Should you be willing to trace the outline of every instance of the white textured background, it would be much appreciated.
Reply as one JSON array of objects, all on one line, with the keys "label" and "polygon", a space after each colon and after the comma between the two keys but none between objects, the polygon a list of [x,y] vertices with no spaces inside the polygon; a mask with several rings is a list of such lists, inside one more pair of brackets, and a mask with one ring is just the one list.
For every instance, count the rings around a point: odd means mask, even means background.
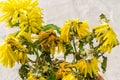
[{"label": "white textured background", "polygon": [[[82,20],[89,20],[89,23],[91,27],[95,25],[99,24],[98,19],[99,15],[102,13],[106,14],[107,16],[110,20],[111,25],[114,30],[115,31],[116,31],[118,37],[120,42],[120,0],[39,0],[40,5],[44,10],[43,9],[45,23],[53,23],[57,25],[62,26],[62,25],[66,19],[80,18]],[[118,46],[114,48],[108,58],[108,64],[107,71],[105,74],[101,74],[104,76],[105,80],[120,80],[120,46]],[[19,70],[20,65],[16,65],[13,69],[5,68],[0,65],[0,80],[22,80],[19,77],[18,72],[18,68]],[[5,36],[13,31],[11,28],[10,30],[6,29],[4,23],[3,23],[1,24],[0,25],[0,42],[2,42]]]}]

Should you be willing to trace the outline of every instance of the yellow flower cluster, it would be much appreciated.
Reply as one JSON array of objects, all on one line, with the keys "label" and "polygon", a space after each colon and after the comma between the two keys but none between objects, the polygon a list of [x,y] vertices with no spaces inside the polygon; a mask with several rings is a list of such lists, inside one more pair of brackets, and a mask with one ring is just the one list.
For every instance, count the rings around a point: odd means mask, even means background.
[{"label": "yellow flower cluster", "polygon": [[93,75],[98,75],[99,67],[98,66],[99,60],[95,58],[94,58],[90,60],[80,59],[77,63],[76,65],[75,63],[76,68],[82,73],[84,74],[84,77],[86,77],[88,73],[90,76],[91,77],[93,77]]},{"label": "yellow flower cluster", "polygon": [[88,35],[90,35],[90,33],[88,29],[89,29],[88,22],[86,21],[79,22],[79,19],[78,18],[71,20],[67,20],[66,22],[61,29],[61,36],[60,36],[63,41],[67,43],[68,41],[69,43],[71,33],[73,35],[74,34],[78,36],[80,38],[82,38]]},{"label": "yellow flower cluster", "polygon": [[[22,64],[21,68],[20,69],[20,76],[22,76],[27,80],[45,80],[50,79],[52,80],[51,77],[56,79],[57,80],[86,80],[95,79],[98,74],[100,61],[99,60],[99,56],[103,58],[103,62],[101,64],[102,67],[105,72],[107,59],[103,54],[100,53],[110,52],[114,46],[118,45],[118,41],[115,33],[108,23],[108,21],[104,15],[102,14],[101,16],[102,24],[93,28],[93,32],[90,32],[89,28],[88,21],[82,21],[80,22],[78,18],[71,20],[67,20],[60,30],[59,32],[59,28],[55,25],[51,24],[43,27],[43,21],[44,23],[42,16],[42,9],[38,7],[38,1],[40,0],[9,0],[5,1],[0,1],[0,22],[6,21],[8,27],[11,28],[17,27],[20,29],[19,30],[8,36],[7,36],[2,44],[0,44],[0,62],[3,66],[8,67],[8,66],[12,68],[15,64],[17,62]],[[59,53],[61,50],[64,54],[64,60],[53,59],[52,56],[57,52]],[[69,54],[73,56],[73,60],[74,61],[70,62],[65,61],[67,56],[69,55]],[[34,60],[28,58],[27,55],[36,55],[36,59]],[[95,38],[100,43],[96,46],[94,46],[94,41]],[[28,73],[28,70],[32,70],[30,71]],[[23,74],[27,74],[26,76]],[[46,54],[51,54],[49,55]]]},{"label": "yellow flower cluster", "polygon": [[14,66],[15,62],[21,62],[23,65],[28,59],[26,54],[26,50],[27,51],[25,47],[21,45],[21,43],[17,40],[19,39],[15,39],[12,35],[9,35],[5,40],[5,42],[0,45],[0,63],[1,61],[2,65],[8,67],[6,66],[10,66],[12,68]]},{"label": "yellow flower cluster", "polygon": [[43,77],[35,77],[35,75],[32,75],[34,74],[30,71],[31,72],[28,72],[27,78],[28,76],[27,80],[47,80]]},{"label": "yellow flower cluster", "polygon": [[42,14],[41,10],[43,10],[37,6],[38,4],[38,0],[33,0],[35,1],[31,0],[9,0],[5,2],[0,2],[0,13],[4,14],[1,16],[0,17],[0,22],[5,21],[7,22],[8,27],[12,27],[16,26],[17,23],[22,30],[24,27],[28,28],[26,27],[30,27],[31,31],[31,32],[35,33],[39,32],[40,28],[41,29],[43,21],[42,18]]},{"label": "yellow flower cluster", "polygon": [[113,47],[117,45],[118,45],[118,41],[115,33],[108,23],[104,23],[98,26],[95,26],[93,29],[94,32],[96,36],[96,40],[100,42],[101,45],[100,46],[98,49],[100,51],[104,53],[108,51],[110,53]]}]

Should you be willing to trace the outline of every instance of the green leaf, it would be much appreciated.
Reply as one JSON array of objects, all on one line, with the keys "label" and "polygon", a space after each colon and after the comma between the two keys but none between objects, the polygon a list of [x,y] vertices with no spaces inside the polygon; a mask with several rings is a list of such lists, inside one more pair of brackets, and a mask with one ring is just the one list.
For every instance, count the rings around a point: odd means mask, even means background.
[{"label": "green leaf", "polygon": [[101,67],[103,71],[101,72],[105,73],[106,72],[107,64],[107,57],[103,56],[103,62],[101,63]]},{"label": "green leaf", "polygon": [[56,30],[60,35],[60,29],[57,25],[51,24],[47,24],[49,25],[44,26],[42,30],[45,31],[51,29]]},{"label": "green leaf", "polygon": [[70,43],[65,45],[66,49],[65,56],[66,56],[73,53],[74,52],[73,49],[72,45]]},{"label": "green leaf", "polygon": [[51,75],[48,80],[57,80],[55,76],[53,75]]},{"label": "green leaf", "polygon": [[104,22],[108,23],[109,21],[105,15],[106,14],[101,14],[100,17],[100,21],[101,23]]}]

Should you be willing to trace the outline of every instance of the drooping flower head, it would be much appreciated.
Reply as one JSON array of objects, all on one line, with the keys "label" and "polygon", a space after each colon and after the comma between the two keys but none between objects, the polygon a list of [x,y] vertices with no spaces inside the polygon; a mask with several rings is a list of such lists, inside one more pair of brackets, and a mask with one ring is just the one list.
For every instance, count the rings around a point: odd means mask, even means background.
[{"label": "drooping flower head", "polygon": [[51,29],[49,30],[44,31],[46,32],[41,32],[39,35],[39,43],[40,41],[39,45],[41,45],[43,51],[45,51],[49,50],[52,55],[54,55],[55,51],[55,49],[57,46],[60,40],[60,39],[54,31],[55,30]]},{"label": "drooping flower head", "polygon": [[0,63],[2,63],[2,65],[6,67],[9,66],[12,68],[14,66],[17,59],[10,45],[4,42],[5,43],[0,44]]},{"label": "drooping flower head", "polygon": [[[61,79],[65,80],[65,79],[69,77],[66,76],[70,74],[73,75],[71,74],[72,72],[71,68],[74,66],[70,63],[68,62],[63,61],[65,62],[60,63],[58,71],[56,73],[56,77],[57,79]],[[64,79],[63,79],[63,78],[64,78]]]},{"label": "drooping flower head", "polygon": [[90,60],[81,59],[77,62],[76,67],[80,72],[84,74],[84,77],[88,76],[86,75],[89,74],[91,78],[92,77],[94,76],[92,75],[97,75],[99,70],[98,64],[99,62],[99,60],[95,58],[94,58]]},{"label": "drooping flower head", "polygon": [[12,68],[15,64],[15,62],[21,62],[23,65],[28,59],[26,53],[26,48],[23,46],[21,44],[18,40],[19,39],[14,38],[13,35],[8,35],[10,36],[6,37],[5,41],[0,45],[0,63],[1,61],[2,65],[8,67],[6,66],[10,66]]},{"label": "drooping flower head", "polygon": [[61,38],[64,42],[68,43],[66,42],[69,42],[71,35],[74,35],[80,38],[82,38],[88,35],[90,35],[90,32],[87,30],[89,29],[88,22],[86,21],[79,22],[79,19],[78,18],[71,20],[67,20],[66,22],[61,29]]},{"label": "drooping flower head", "polygon": [[80,23],[78,18],[75,19],[71,21],[73,22],[71,22],[74,28],[74,31],[80,39],[86,36],[90,35],[88,22],[89,21],[85,20],[81,22]]},{"label": "drooping flower head", "polygon": [[103,53],[108,52],[110,53],[113,47],[119,44],[118,43],[117,37],[115,33],[108,23],[104,23],[98,26],[96,26],[93,28],[93,32],[94,32],[96,36],[96,40],[101,44],[99,48],[97,49]]},{"label": "drooping flower head", "polygon": [[71,23],[68,19],[61,29],[61,36],[60,36],[63,41],[65,42],[69,42],[70,32],[70,27]]}]

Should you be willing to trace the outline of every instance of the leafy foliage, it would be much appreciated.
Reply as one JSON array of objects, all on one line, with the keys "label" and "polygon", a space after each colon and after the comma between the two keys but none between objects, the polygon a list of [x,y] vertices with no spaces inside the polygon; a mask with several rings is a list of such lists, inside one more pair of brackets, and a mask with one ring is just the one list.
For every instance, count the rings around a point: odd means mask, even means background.
[{"label": "leafy foliage", "polygon": [[20,77],[24,80],[26,80],[27,73],[29,72],[29,66],[26,64],[24,64],[24,66],[23,64],[19,70],[19,73]]},{"label": "leafy foliage", "polygon": [[51,29],[56,30],[60,35],[60,29],[57,25],[51,24],[47,24],[47,26],[46,24],[42,30],[45,31]]},{"label": "leafy foliage", "polygon": [[103,71],[101,72],[105,73],[106,72],[107,64],[107,57],[103,56],[102,59],[103,57],[103,63],[102,61],[101,67]]}]

